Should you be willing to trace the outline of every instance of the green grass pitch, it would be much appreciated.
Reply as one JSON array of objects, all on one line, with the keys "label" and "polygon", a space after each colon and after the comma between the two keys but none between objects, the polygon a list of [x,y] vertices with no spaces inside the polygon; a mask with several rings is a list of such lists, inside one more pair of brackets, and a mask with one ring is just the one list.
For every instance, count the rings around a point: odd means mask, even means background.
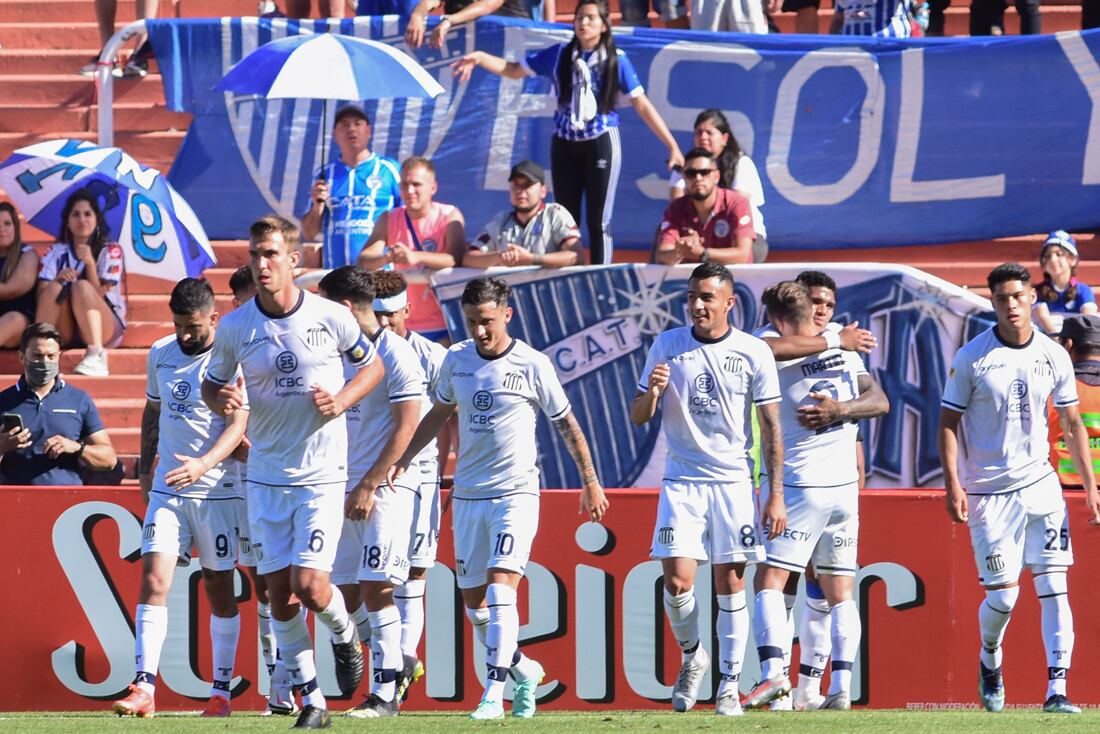
[{"label": "green grass pitch", "polygon": [[[806,713],[750,712],[737,719],[719,719],[707,708],[687,714],[664,712],[618,711],[594,712],[547,712],[527,721],[472,722],[462,713],[440,712],[408,712],[394,719],[376,721],[335,718],[330,731],[383,731],[387,734],[414,732],[447,734],[509,730],[516,734],[651,732],[657,734],[706,731],[787,732],[935,732],[939,734],[961,731],[997,732],[1100,732],[1100,709],[1087,710],[1080,715],[1054,715],[1035,710],[1006,711],[996,715],[974,710],[952,711],[857,710],[849,712],[820,712]],[[39,732],[114,732],[164,734],[183,732],[286,732],[294,721],[281,717],[261,717],[252,713],[237,713],[229,719],[201,719],[194,715],[163,713],[150,720],[120,719],[108,713],[81,712],[77,713],[0,713],[0,732],[34,733]]]}]

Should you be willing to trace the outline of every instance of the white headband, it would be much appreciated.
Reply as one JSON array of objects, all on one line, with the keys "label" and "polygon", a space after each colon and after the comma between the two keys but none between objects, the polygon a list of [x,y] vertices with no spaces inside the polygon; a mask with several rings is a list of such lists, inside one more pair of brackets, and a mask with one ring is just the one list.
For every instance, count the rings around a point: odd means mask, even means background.
[{"label": "white headband", "polygon": [[387,313],[392,313],[405,308],[408,304],[407,289],[387,298],[375,298],[373,304],[373,308],[376,312]]}]

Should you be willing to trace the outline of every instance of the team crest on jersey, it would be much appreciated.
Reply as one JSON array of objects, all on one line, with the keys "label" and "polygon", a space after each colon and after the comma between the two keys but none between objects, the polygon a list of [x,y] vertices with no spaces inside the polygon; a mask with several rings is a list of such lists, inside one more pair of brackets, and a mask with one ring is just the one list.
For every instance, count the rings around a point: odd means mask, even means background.
[{"label": "team crest on jersey", "polygon": [[492,394],[490,392],[483,390],[478,390],[473,397],[473,404],[476,409],[483,412],[492,408],[494,402]]},{"label": "team crest on jersey", "polygon": [[744,368],[744,360],[741,356],[734,354],[729,354],[724,357],[723,362],[723,371],[734,374],[742,372]]},{"label": "team crest on jersey", "polygon": [[434,239],[427,239],[421,242],[421,249],[426,252],[436,252],[438,247]]},{"label": "team crest on jersey", "polygon": [[312,327],[307,330],[306,339],[307,342],[310,346],[315,348],[324,346],[328,340],[327,330],[322,327]]},{"label": "team crest on jersey", "polygon": [[715,387],[715,381],[712,375],[708,372],[704,372],[695,377],[694,383],[695,387],[701,392],[706,393],[710,393],[714,391]]},{"label": "team crest on jersey", "polygon": [[522,389],[526,383],[526,379],[522,373],[518,372],[510,372],[505,375],[502,384],[505,390],[518,391]]},{"label": "team crest on jersey", "polygon": [[288,374],[295,371],[298,366],[298,361],[295,355],[289,351],[284,351],[277,356],[275,362],[276,367],[282,372]]},{"label": "team crest on jersey", "polygon": [[172,389],[172,394],[175,399],[180,401],[185,400],[189,397],[191,390],[191,386],[189,382],[181,381],[176,383]]},{"label": "team crest on jersey", "polygon": [[1016,379],[1011,382],[1009,388],[1009,394],[1011,398],[1019,400],[1023,398],[1027,395],[1028,389],[1027,384],[1022,380]]},{"label": "team crest on jersey", "polygon": [[715,236],[719,238],[724,238],[728,236],[730,232],[730,227],[729,222],[723,219],[720,219],[715,222],[714,229]]}]

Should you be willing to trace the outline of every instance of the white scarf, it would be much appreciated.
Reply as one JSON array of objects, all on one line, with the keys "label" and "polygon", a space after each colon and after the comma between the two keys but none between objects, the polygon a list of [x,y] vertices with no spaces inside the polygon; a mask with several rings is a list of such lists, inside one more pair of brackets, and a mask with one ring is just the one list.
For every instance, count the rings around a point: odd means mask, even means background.
[{"label": "white scarf", "polygon": [[589,122],[598,115],[598,104],[595,96],[592,75],[592,69],[605,62],[607,57],[605,49],[600,47],[585,61],[579,46],[573,50],[571,59],[572,65],[572,94],[570,112],[570,124],[573,129],[579,131],[584,130]]}]

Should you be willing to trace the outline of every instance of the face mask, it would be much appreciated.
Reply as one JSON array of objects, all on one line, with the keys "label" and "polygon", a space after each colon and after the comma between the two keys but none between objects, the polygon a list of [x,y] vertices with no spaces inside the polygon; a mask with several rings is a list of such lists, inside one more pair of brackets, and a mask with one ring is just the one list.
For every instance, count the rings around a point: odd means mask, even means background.
[{"label": "face mask", "polygon": [[52,361],[40,360],[27,363],[25,373],[26,380],[33,388],[41,387],[49,383],[56,378],[59,372],[59,361]]}]

